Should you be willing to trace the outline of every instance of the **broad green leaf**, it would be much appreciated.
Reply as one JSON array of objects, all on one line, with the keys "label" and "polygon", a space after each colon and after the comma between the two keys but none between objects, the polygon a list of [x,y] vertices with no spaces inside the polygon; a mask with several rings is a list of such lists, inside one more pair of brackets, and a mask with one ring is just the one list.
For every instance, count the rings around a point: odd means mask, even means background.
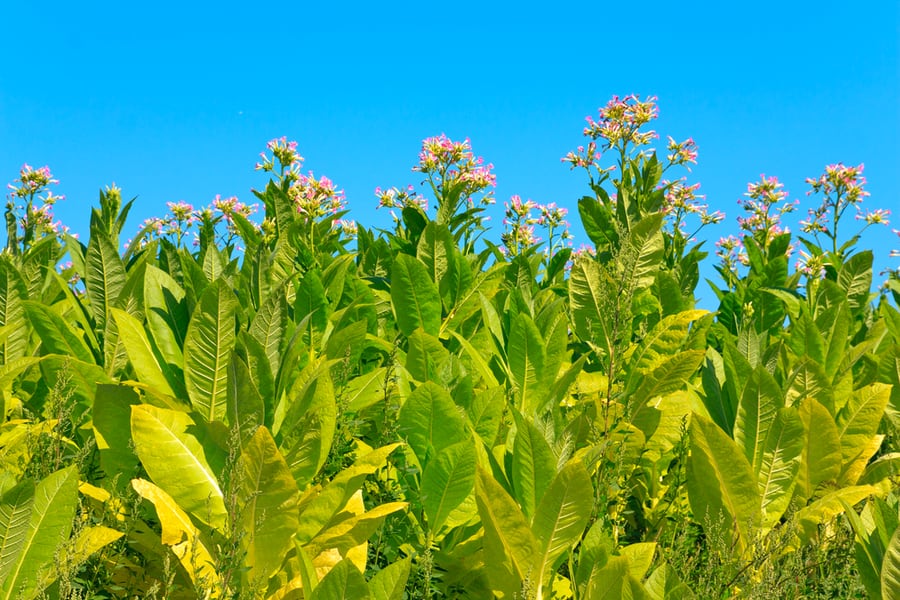
[{"label": "broad green leaf", "polygon": [[631,280],[631,285],[635,290],[647,287],[653,284],[656,271],[659,270],[664,249],[663,237],[661,233],[664,214],[660,213],[654,213],[642,219],[632,227],[628,237],[627,242],[634,254],[633,263],[629,265],[630,269],[624,276]]},{"label": "broad green leaf", "polygon": [[685,350],[674,354],[658,364],[649,372],[643,375],[640,383],[632,395],[630,401],[632,405],[633,414],[638,412],[649,402],[656,398],[684,389],[699,369],[706,355],[705,350]]},{"label": "broad green leaf", "polygon": [[580,460],[572,460],[565,465],[556,476],[539,503],[533,517],[531,529],[537,542],[539,554],[535,563],[539,570],[541,585],[546,585],[552,582],[552,576],[558,560],[580,540],[588,523],[593,506],[594,490],[588,471]]},{"label": "broad green leaf", "polygon": [[873,254],[871,250],[864,250],[853,255],[842,265],[838,274],[838,283],[846,293],[849,306],[853,312],[861,310],[868,302],[872,281]]},{"label": "broad green leaf", "polygon": [[783,406],[782,394],[776,382],[763,365],[759,365],[752,373],[740,399],[735,424],[734,439],[748,460],[753,471],[759,473],[764,447],[768,432],[774,421],[778,410]]},{"label": "broad green leaf", "polygon": [[420,237],[416,251],[417,257],[425,266],[433,282],[437,284],[442,293],[446,288],[445,277],[450,269],[454,268],[453,252],[455,245],[451,234],[447,226],[430,221],[425,227]]},{"label": "broad green leaf", "polygon": [[869,484],[874,486],[886,480],[897,477],[900,473],[900,452],[891,452],[880,456],[868,464],[863,474],[858,480],[858,484],[863,485]]},{"label": "broad green leaf", "polygon": [[750,540],[751,528],[759,524],[761,500],[755,475],[740,446],[716,425],[704,417],[695,413],[691,418],[690,431],[690,454],[687,464],[687,490],[695,522],[704,523],[707,519],[714,524],[723,519],[725,524],[732,523],[739,534],[736,541],[738,552],[743,552]]},{"label": "broad green leaf", "polygon": [[110,311],[116,323],[119,332],[119,336],[126,349],[131,364],[139,381],[165,395],[176,396],[157,357],[142,324],[135,317],[124,311],[112,307]]},{"label": "broad green leaf", "polygon": [[249,569],[247,575],[248,581],[267,580],[280,568],[285,555],[293,545],[293,537],[298,525],[297,503],[299,494],[296,483],[284,458],[279,452],[271,435],[265,427],[259,427],[254,435],[242,449],[236,470],[238,488],[236,494],[241,509],[240,514],[243,531],[242,544],[246,553],[245,563]]},{"label": "broad green leaf", "polygon": [[61,541],[67,540],[71,532],[78,501],[77,495],[78,471],[72,466],[50,474],[35,486],[27,530],[18,543],[16,555],[6,568],[6,576],[0,587],[0,600],[10,600],[21,597],[30,598],[38,589],[42,572],[51,566]]},{"label": "broad green leaf", "polygon": [[219,279],[207,288],[192,316],[187,332],[184,349],[185,361],[184,375],[186,388],[192,405],[207,421],[224,421],[226,413],[228,364],[235,344],[235,316],[238,303],[233,291],[224,280]]},{"label": "broad green leaf", "polygon": [[108,233],[97,227],[91,226],[90,238],[85,256],[85,265],[84,282],[86,291],[95,323],[100,327],[105,323],[109,308],[115,305],[125,284],[126,277],[125,268],[113,238]]},{"label": "broad green leaf", "polygon": [[693,599],[695,596],[688,586],[682,582],[673,568],[665,562],[653,571],[647,580],[645,587],[650,597],[654,600],[686,600]]},{"label": "broad green leaf", "polygon": [[183,370],[184,362],[182,350],[189,318],[184,289],[167,273],[149,264],[145,273],[143,293],[147,326],[160,353],[167,363]]},{"label": "broad green leaf", "polygon": [[586,585],[586,592],[584,597],[593,600],[643,600],[650,597],[638,580],[634,578],[630,571],[630,560],[624,556],[612,556],[603,567],[595,567],[592,571]]},{"label": "broad green leaf", "polygon": [[406,364],[407,371],[416,380],[420,382],[433,381],[440,384],[449,383],[446,371],[450,358],[450,354],[436,337],[426,333],[419,327],[408,338],[408,346]]},{"label": "broad green leaf", "polygon": [[401,253],[395,258],[391,275],[391,300],[397,325],[403,335],[410,336],[417,328],[422,327],[427,334],[438,335],[441,325],[441,302],[437,286],[432,280],[425,265],[417,259]]},{"label": "broad green leaf", "polygon": [[866,498],[878,492],[873,486],[862,486],[852,485],[843,487],[829,493],[798,511],[795,515],[795,520],[799,527],[799,539],[801,543],[808,543],[818,537],[821,531],[820,526],[827,524],[836,516],[845,512],[846,507],[855,505]]},{"label": "broad green leaf", "polygon": [[59,566],[63,567],[70,573],[76,570],[94,554],[108,545],[122,538],[124,534],[108,527],[102,526],[87,526],[80,530],[68,546],[61,549],[60,556],[43,575],[42,583],[45,587],[55,582],[60,577]]},{"label": "broad green leaf", "polygon": [[348,558],[338,563],[319,583],[310,596],[310,600],[365,600],[370,598],[368,586],[363,576]]},{"label": "broad green leaf", "polygon": [[360,490],[353,494],[349,501],[321,532],[312,539],[307,546],[312,556],[337,553],[351,559],[358,568],[365,568],[367,549],[367,542],[382,526],[386,518],[390,515],[408,509],[408,502],[385,502],[366,512],[362,497],[362,491]]},{"label": "broad green leaf", "polygon": [[368,583],[369,590],[373,600],[403,600],[407,582],[411,568],[411,559],[407,558],[393,563],[375,573]]},{"label": "broad green leaf", "polygon": [[370,372],[351,379],[343,390],[343,397],[348,411],[357,412],[385,400],[385,392],[387,369],[382,366]]},{"label": "broad green leaf", "polygon": [[319,271],[311,270],[306,273],[298,284],[294,304],[294,321],[299,323],[308,318],[306,343],[313,345],[312,336],[315,332],[321,333],[325,329],[328,319],[329,305]]},{"label": "broad green leaf", "polygon": [[499,592],[505,598],[513,599],[521,590],[522,582],[532,575],[538,553],[538,544],[525,519],[515,502],[487,471],[478,466],[476,480],[476,500],[479,512],[484,528],[484,553],[487,575],[495,592]]},{"label": "broad green leaf", "polygon": [[280,425],[276,437],[280,449],[284,455],[297,483],[301,488],[311,481],[323,466],[328,456],[334,436],[337,419],[334,388],[327,365],[317,367],[309,367],[310,377],[305,379],[298,378],[287,395],[289,409],[284,419]]},{"label": "broad green leaf", "polygon": [[852,485],[858,480],[870,458],[874,455],[880,445],[880,440],[877,436],[879,426],[890,396],[891,386],[884,384],[876,383],[854,391],[849,401],[839,412],[836,419],[841,444],[842,468],[840,480],[845,485]]},{"label": "broad green leaf", "polygon": [[801,457],[801,465],[797,481],[797,488],[802,499],[811,498],[819,484],[829,481],[836,481],[841,471],[841,443],[839,431],[829,411],[821,404],[812,398],[805,398],[800,402],[799,413],[805,428],[804,446]]},{"label": "broad green leaf", "polygon": [[835,404],[832,383],[820,364],[808,358],[801,358],[796,364],[789,378],[785,397],[785,401],[788,406],[794,406],[796,402],[807,397],[814,398],[829,410],[829,412],[833,412]]},{"label": "broad green leaf", "polygon": [[629,357],[630,363],[628,368],[629,376],[629,381],[635,381],[626,387],[630,389],[636,388],[644,375],[653,371],[681,349],[690,331],[690,324],[708,313],[702,310],[688,310],[664,318],[642,339],[640,344]]},{"label": "broad green leaf", "polygon": [[398,422],[400,430],[405,436],[409,444],[422,464],[427,463],[428,459],[443,449],[467,438],[464,418],[459,407],[455,404],[447,391],[433,382],[428,382],[415,389],[406,400],[399,413]]},{"label": "broad green leaf", "polygon": [[227,512],[224,501],[224,496],[210,462],[216,463],[222,451],[208,443],[204,446],[196,435],[200,426],[188,413],[158,408],[147,405],[133,405],[131,409],[131,429],[136,452],[151,479],[177,502],[180,507],[201,521],[216,529],[224,530],[227,520]]},{"label": "broad green leaf", "polygon": [[471,440],[466,440],[444,448],[436,454],[423,470],[420,486],[420,494],[431,532],[436,534],[442,528],[451,512],[455,509],[472,493],[475,479],[476,454]]},{"label": "broad green leaf", "polygon": [[474,430],[488,446],[492,447],[500,426],[506,406],[505,397],[505,391],[502,387],[498,386],[478,391],[474,394],[471,402],[466,408],[469,420]]},{"label": "broad green leaf", "polygon": [[33,479],[25,479],[4,493],[0,499],[0,582],[5,581],[10,571],[16,564],[17,559],[24,544],[29,531],[29,525],[34,499],[35,486]]},{"label": "broad green leaf", "polygon": [[768,432],[764,443],[761,462],[757,473],[760,492],[762,498],[761,511],[762,519],[761,523],[764,528],[772,527],[777,523],[788,507],[792,497],[801,463],[803,451],[807,446],[804,423],[797,408],[782,408],[778,412],[774,421]]},{"label": "broad green leaf", "polygon": [[629,562],[629,572],[636,580],[640,581],[645,577],[651,566],[656,553],[657,546],[657,542],[641,542],[627,545],[620,549],[620,554],[628,558]]},{"label": "broad green leaf", "polygon": [[512,321],[507,350],[510,371],[518,398],[518,407],[525,412],[531,413],[540,403],[547,390],[545,383],[546,344],[531,318],[524,314],[518,314]]},{"label": "broad green leaf", "polygon": [[456,339],[462,348],[465,355],[469,359],[469,363],[483,380],[485,385],[490,388],[498,385],[498,382],[488,363],[489,357],[485,358],[472,344],[465,336],[459,334],[452,330],[447,331]]},{"label": "broad green leaf", "polygon": [[131,447],[130,423],[131,413],[131,406],[140,404],[140,398],[131,386],[119,385],[98,385],[94,401],[92,425],[96,442],[100,457],[100,466],[110,480],[118,475],[117,485],[121,488],[126,485],[131,476],[137,472],[138,458]]},{"label": "broad green leaf", "polygon": [[788,342],[791,349],[798,358],[804,358],[814,361],[820,366],[824,366],[826,360],[825,343],[822,335],[817,325],[807,311],[803,310],[797,318],[793,319]]},{"label": "broad green leaf", "polygon": [[226,421],[232,428],[236,428],[242,432],[242,437],[246,438],[246,434],[252,434],[257,427],[265,425],[266,421],[266,412],[264,402],[259,391],[254,383],[248,366],[237,353],[233,353],[228,368],[226,414]]},{"label": "broad green leaf", "polygon": [[213,597],[218,596],[219,582],[215,567],[216,561],[202,538],[201,533],[193,523],[188,515],[174,499],[161,488],[144,479],[133,479],[131,483],[135,491],[154,506],[162,529],[161,538],[162,543],[170,547],[193,582],[199,584],[213,585]]},{"label": "broad green leaf", "polygon": [[881,569],[881,591],[882,597],[886,599],[895,598],[900,598],[900,527],[894,531],[889,544],[886,550]]},{"label": "broad green leaf", "polygon": [[545,492],[556,476],[557,460],[545,437],[532,422],[514,412],[517,429],[513,444],[511,476],[515,496],[528,520],[534,517],[536,507],[540,502]]},{"label": "broad green leaf", "polygon": [[0,342],[0,364],[6,364],[25,356],[28,340],[28,330],[25,319],[24,302],[27,298],[27,293],[25,283],[7,256],[0,256],[0,327],[9,327],[8,332]]},{"label": "broad green leaf", "polygon": [[25,313],[32,327],[40,339],[44,354],[57,354],[65,356],[70,356],[87,363],[95,363],[94,357],[81,335],[77,332],[60,316],[53,309],[38,302],[29,301],[23,303]]},{"label": "broad green leaf", "polygon": [[607,318],[615,308],[614,303],[604,294],[604,290],[615,289],[615,284],[608,275],[602,272],[599,264],[592,260],[581,259],[575,261],[570,273],[569,282],[569,302],[574,330],[580,339],[592,342],[600,346],[607,355],[611,353],[613,342],[608,326]]}]

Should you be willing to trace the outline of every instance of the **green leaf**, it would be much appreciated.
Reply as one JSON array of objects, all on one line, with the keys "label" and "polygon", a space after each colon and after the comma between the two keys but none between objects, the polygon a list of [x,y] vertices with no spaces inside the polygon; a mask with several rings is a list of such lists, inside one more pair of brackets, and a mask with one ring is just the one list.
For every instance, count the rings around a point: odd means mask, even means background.
[{"label": "green leaf", "polygon": [[484,529],[484,539],[483,543],[486,572],[494,590],[501,593],[507,598],[514,598],[521,590],[523,581],[533,573],[535,559],[538,555],[538,544],[523,515],[514,501],[489,473],[477,466],[476,488],[476,501]]},{"label": "green leaf", "polygon": [[216,571],[216,562],[203,540],[200,532],[179,504],[161,488],[144,479],[133,479],[130,484],[138,494],[154,506],[162,530],[160,541],[171,548],[192,581],[196,584],[212,585],[215,591],[218,591],[219,583]]},{"label": "green leaf", "polygon": [[557,460],[545,437],[531,421],[514,412],[517,430],[513,446],[511,475],[514,494],[528,520],[534,517],[535,509],[556,476]]},{"label": "green leaf", "polygon": [[594,260],[580,259],[575,261],[570,273],[569,282],[569,301],[574,330],[580,339],[600,345],[607,354],[611,353],[613,342],[607,329],[607,317],[613,308],[608,298],[604,296],[604,290],[614,289],[614,283],[602,273],[599,265]]},{"label": "green leaf", "polygon": [[0,327],[8,327],[8,333],[0,342],[0,364],[6,364],[25,356],[28,339],[28,330],[25,319],[24,302],[27,298],[27,293],[25,283],[7,256],[0,256]]},{"label": "green leaf", "polygon": [[391,299],[396,321],[401,333],[406,336],[410,335],[420,326],[430,335],[438,335],[441,324],[441,302],[437,286],[432,280],[425,265],[420,261],[408,255],[400,254],[394,260],[391,276]]},{"label": "green leaf", "polygon": [[406,558],[393,563],[375,573],[368,583],[369,590],[373,600],[403,600],[407,582],[411,568],[411,558]]},{"label": "green leaf", "polygon": [[127,484],[132,475],[137,472],[138,458],[131,447],[130,423],[131,413],[131,406],[140,404],[140,398],[133,388],[125,385],[106,385],[97,385],[97,392],[94,400],[92,425],[96,442],[100,457],[100,466],[110,479],[120,476],[117,485],[121,488]]},{"label": "green leaf", "polygon": [[87,363],[96,363],[94,357],[81,335],[74,330],[68,323],[51,308],[35,301],[25,301],[23,304],[25,313],[32,327],[40,339],[44,354],[56,354],[68,356]]},{"label": "green leaf", "polygon": [[29,525],[34,499],[35,486],[33,479],[25,479],[4,493],[0,499],[0,581],[5,581],[11,569],[16,565],[18,557],[29,532]]},{"label": "green leaf", "polygon": [[446,367],[450,360],[450,353],[446,350],[437,337],[427,334],[420,328],[408,336],[408,346],[406,364],[407,372],[416,380],[420,382],[432,381],[442,384],[449,383],[445,375]]},{"label": "green leaf", "polygon": [[837,415],[836,422],[841,443],[842,469],[839,481],[846,485],[852,485],[858,480],[869,460],[879,448],[881,440],[877,436],[879,426],[890,396],[891,385],[876,383],[854,391],[850,399]]},{"label": "green leaf", "polygon": [[633,576],[630,571],[630,560],[624,556],[612,556],[603,567],[595,567],[592,571],[587,583],[584,597],[593,600],[643,600],[649,597],[646,591]]},{"label": "green leaf", "polygon": [[651,286],[655,278],[655,274],[659,269],[664,249],[664,244],[661,232],[664,215],[660,213],[655,213],[642,219],[632,227],[628,237],[628,244],[634,253],[634,262],[631,266],[631,270],[625,274],[635,290]]},{"label": "green leaf", "polygon": [[226,423],[241,431],[244,438],[247,434],[251,435],[257,427],[265,425],[266,421],[266,414],[265,405],[260,393],[253,381],[249,368],[244,361],[237,353],[233,353],[228,366],[226,415]]},{"label": "green leaf", "polygon": [[674,354],[661,362],[650,372],[646,373],[638,387],[631,397],[633,415],[639,411],[649,402],[654,399],[683,389],[690,381],[697,372],[706,356],[705,350],[685,350]]},{"label": "green leaf", "polygon": [[443,526],[451,512],[459,506],[472,492],[475,480],[476,453],[471,440],[466,440],[447,447],[438,452],[424,469],[420,485],[420,492],[424,509],[432,532],[437,533]]},{"label": "green leaf", "polygon": [[143,293],[147,326],[164,361],[171,365],[183,370],[184,362],[182,351],[189,319],[184,289],[167,273],[149,264],[146,268]]},{"label": "green leaf", "polygon": [[288,408],[284,420],[278,427],[276,437],[280,449],[283,453],[297,482],[298,486],[303,487],[310,482],[324,465],[330,451],[336,428],[337,416],[334,387],[327,364],[308,366],[307,377],[299,377],[287,394]]},{"label": "green leaf", "polygon": [[838,274],[838,284],[846,292],[848,301],[851,311],[857,312],[867,305],[872,283],[872,267],[874,258],[871,250],[864,250],[852,256],[842,265]]},{"label": "green leaf", "polygon": [[105,323],[109,308],[115,305],[125,285],[126,274],[124,265],[119,255],[117,247],[110,235],[98,227],[91,226],[90,238],[85,256],[85,265],[84,282],[87,295],[90,300],[91,310],[96,324],[100,327]]},{"label": "green leaf", "polygon": [[55,472],[39,482],[35,487],[27,531],[18,543],[17,554],[7,568],[7,574],[0,588],[0,600],[10,600],[21,597],[31,598],[35,591],[39,591],[40,577],[43,571],[51,566],[61,542],[68,539],[71,532],[78,501],[77,495],[78,471],[72,466]]},{"label": "green leaf", "polygon": [[819,484],[838,479],[841,471],[841,441],[837,427],[829,411],[820,403],[812,398],[804,398],[799,405],[799,413],[805,428],[804,446],[801,457],[801,465],[796,486],[799,494],[805,500],[811,498]]},{"label": "green leaf", "polygon": [[243,448],[237,466],[237,500],[240,507],[241,524],[244,534],[241,540],[246,554],[245,563],[249,568],[247,575],[248,581],[266,580],[277,572],[293,543],[293,537],[298,525],[297,505],[299,493],[297,485],[285,460],[278,450],[270,433],[265,427],[259,427],[254,435]]},{"label": "green leaf", "polygon": [[594,490],[588,471],[580,460],[571,460],[558,473],[542,498],[534,514],[532,525],[532,531],[537,541],[539,553],[536,561],[541,579],[540,585],[549,586],[558,560],[580,540],[588,523],[593,506]]},{"label": "green leaf", "polygon": [[365,600],[370,597],[368,587],[363,576],[349,559],[344,559],[329,571],[316,587],[310,596],[310,600]]},{"label": "green leaf", "polygon": [[882,597],[886,599],[893,598],[900,598],[900,527],[894,531],[887,548],[881,567],[881,591]]},{"label": "green leaf", "polygon": [[433,282],[438,285],[441,292],[445,291],[447,285],[445,278],[449,271],[455,267],[453,252],[455,245],[449,229],[446,225],[441,225],[431,220],[425,227],[419,240],[416,252],[417,257],[425,266]]},{"label": "green leaf", "polygon": [[196,434],[200,427],[188,413],[158,408],[148,405],[133,405],[131,409],[131,427],[135,450],[145,469],[155,483],[172,497],[179,506],[202,522],[223,531],[227,521],[227,512],[224,501],[224,496],[210,463],[222,462],[222,451],[209,443],[203,444]]},{"label": "green leaf", "polygon": [[734,440],[742,449],[754,472],[759,472],[766,438],[778,411],[783,405],[781,392],[776,382],[763,365],[759,365],[752,373],[739,401],[734,433]]},{"label": "green leaf", "polygon": [[133,316],[122,310],[111,308],[110,312],[114,319],[119,332],[119,337],[125,347],[129,358],[138,380],[162,394],[175,397],[175,393],[172,388],[164,370],[157,357],[142,324]]},{"label": "green leaf", "polygon": [[545,383],[546,345],[539,331],[533,321],[526,314],[520,313],[513,318],[510,331],[507,352],[510,371],[518,398],[520,410],[531,413],[540,403],[547,390]]},{"label": "green leaf", "polygon": [[791,349],[798,358],[808,358],[823,366],[826,361],[825,345],[823,337],[819,329],[807,310],[803,310],[798,317],[792,320],[792,326],[788,340]]},{"label": "green leaf", "polygon": [[428,459],[443,449],[467,438],[465,422],[460,410],[445,389],[432,382],[426,382],[410,394],[400,411],[398,421],[400,430],[422,464],[427,463]]},{"label": "green leaf", "polygon": [[806,433],[803,421],[798,410],[793,408],[782,408],[778,412],[772,425],[769,429],[764,443],[760,467],[757,472],[760,491],[762,498],[761,511],[763,527],[772,527],[777,523],[788,507],[792,497],[801,463],[803,451],[806,446]]},{"label": "green leaf", "polygon": [[184,349],[185,361],[185,384],[192,406],[208,421],[223,421],[226,415],[228,363],[235,344],[235,318],[238,302],[231,288],[223,279],[219,279],[207,288],[192,316],[187,332]]},{"label": "green leaf", "polygon": [[716,425],[704,417],[695,413],[691,417],[690,434],[690,454],[687,464],[687,488],[691,508],[696,522],[703,523],[707,518],[714,524],[723,518],[725,523],[733,523],[738,533],[736,541],[739,552],[743,552],[750,540],[750,529],[758,525],[761,500],[755,475],[741,448]]}]

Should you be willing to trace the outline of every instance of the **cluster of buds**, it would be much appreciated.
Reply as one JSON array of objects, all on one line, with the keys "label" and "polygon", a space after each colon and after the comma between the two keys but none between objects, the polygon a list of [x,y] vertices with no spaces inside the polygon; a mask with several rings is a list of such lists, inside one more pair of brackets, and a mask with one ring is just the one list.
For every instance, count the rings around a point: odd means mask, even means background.
[{"label": "cluster of buds", "polygon": [[308,176],[298,173],[295,180],[288,189],[288,195],[293,201],[298,212],[309,220],[313,221],[339,213],[346,208],[345,195],[343,191],[336,188],[335,184],[325,176],[316,179],[311,171]]},{"label": "cluster of buds", "polygon": [[801,273],[809,279],[824,279],[826,272],[826,256],[822,254],[811,255],[801,250],[799,253],[799,259],[795,265],[796,270]]},{"label": "cluster of buds", "polygon": [[600,170],[600,160],[603,153],[599,150],[595,141],[590,141],[587,146],[578,146],[576,151],[571,151],[565,156],[561,158],[561,162],[565,162],[570,164],[572,170],[579,167],[589,170],[596,169]]},{"label": "cluster of buds", "polygon": [[483,205],[493,204],[492,191],[484,191],[496,186],[496,175],[492,173],[493,164],[485,164],[483,158],[474,156],[469,138],[461,142],[450,140],[445,134],[439,136],[428,138],[423,141],[418,164],[412,170],[426,175],[438,196],[440,190],[449,190],[461,187],[459,198],[467,201],[470,207],[475,205],[474,195],[485,192],[479,202]]},{"label": "cluster of buds", "polygon": [[586,117],[587,125],[584,129],[584,135],[594,140],[599,139],[605,140],[604,148],[623,147],[630,143],[640,147],[659,137],[655,131],[641,131],[642,127],[658,117],[658,109],[656,103],[657,97],[650,97],[643,101],[636,95],[630,95],[621,99],[617,96],[613,97],[606,106],[599,109],[599,120],[595,121],[591,116]]},{"label": "cluster of buds", "polygon": [[293,181],[297,178],[304,159],[297,151],[297,142],[289,140],[285,136],[268,141],[267,150],[271,152],[271,156],[265,152],[260,153],[261,162],[256,163],[255,168],[266,172],[277,173],[279,177]]},{"label": "cluster of buds", "polygon": [[807,220],[801,221],[802,231],[816,236],[821,233],[830,238],[836,239],[836,228],[847,207],[854,206],[857,212],[857,218],[866,220],[867,224],[886,223],[887,211],[877,211],[866,214],[862,213],[860,206],[862,200],[870,194],[862,188],[867,183],[863,175],[864,165],[848,166],[838,163],[826,166],[825,172],[817,178],[807,178],[806,182],[811,186],[806,195],[823,194],[823,199],[819,206],[809,209]]},{"label": "cluster of buds", "polygon": [[[60,183],[53,176],[47,165],[36,169],[25,163],[19,173],[19,177],[7,186],[10,191],[6,207],[7,219],[12,219],[23,233],[26,244],[46,235],[58,236],[67,233],[69,229],[59,221],[54,221],[53,207],[56,202],[64,200],[65,196],[53,194],[48,186]],[[40,200],[40,206],[35,205],[35,199]],[[19,201],[24,201],[24,205],[19,205]]]},{"label": "cluster of buds", "polygon": [[787,200],[788,192],[783,189],[783,184],[778,181],[777,177],[766,177],[763,173],[759,182],[749,183],[745,197],[737,202],[750,216],[738,218],[739,227],[759,241],[764,248],[768,248],[769,243],[778,235],[790,231],[781,225],[781,217],[785,214],[795,211],[800,200],[792,202]]},{"label": "cluster of buds", "polygon": [[376,187],[374,192],[379,201],[378,208],[399,209],[410,207],[415,208],[423,212],[428,211],[428,203],[427,198],[416,193],[413,185],[409,185],[404,189],[393,187],[384,190],[380,187]]}]

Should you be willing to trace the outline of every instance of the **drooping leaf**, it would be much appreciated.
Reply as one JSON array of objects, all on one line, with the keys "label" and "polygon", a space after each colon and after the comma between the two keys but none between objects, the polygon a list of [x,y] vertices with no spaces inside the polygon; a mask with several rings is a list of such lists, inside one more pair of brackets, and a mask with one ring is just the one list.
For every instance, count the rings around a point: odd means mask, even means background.
[{"label": "drooping leaf", "polygon": [[900,597],[900,527],[894,531],[894,532],[887,547],[881,567],[881,594],[884,599]]},{"label": "drooping leaf", "polygon": [[141,323],[135,317],[124,311],[112,307],[110,311],[117,325],[120,339],[124,345],[138,380],[164,395],[176,396],[170,383],[170,378],[166,376],[167,368],[163,367],[159,360]]},{"label": "drooping leaf", "polygon": [[207,288],[192,316],[188,328],[184,346],[185,364],[184,376],[185,384],[192,406],[209,421],[223,421],[226,415],[228,363],[235,344],[235,316],[238,303],[233,291],[224,280],[220,279]]},{"label": "drooping leaf", "polygon": [[858,480],[870,458],[874,455],[880,445],[880,440],[877,436],[879,426],[890,396],[891,386],[884,384],[876,383],[854,391],[846,405],[839,412],[836,419],[841,444],[842,468],[840,479],[845,485],[852,485]]},{"label": "drooping leaf", "polygon": [[23,304],[26,317],[40,339],[45,354],[57,354],[65,356],[70,356],[87,363],[94,363],[95,359],[92,353],[81,334],[77,331],[51,308],[38,302],[26,300]]},{"label": "drooping leaf", "polygon": [[337,417],[334,388],[327,365],[308,366],[308,377],[298,378],[286,396],[289,408],[283,422],[279,424],[276,435],[279,448],[284,455],[298,485],[303,487],[312,480],[322,467],[327,459],[335,433]]},{"label": "drooping leaf", "polygon": [[797,488],[801,497],[805,499],[811,498],[819,484],[832,480],[836,481],[841,471],[841,444],[840,435],[836,425],[828,410],[813,398],[805,398],[799,405],[800,416],[804,424],[805,434],[805,443],[801,457],[801,466],[798,475]]},{"label": "drooping leaf", "polygon": [[148,405],[132,405],[131,410],[131,429],[136,453],[153,482],[169,494],[180,507],[198,519],[214,528],[223,529],[227,521],[227,512],[224,501],[224,496],[211,463],[223,462],[223,451],[209,443],[203,444],[197,436],[199,425],[189,414],[177,411],[158,408]]},{"label": "drooping leaf", "polygon": [[98,385],[94,401],[92,425],[96,442],[100,457],[100,466],[109,478],[119,477],[117,484],[120,488],[126,486],[132,474],[136,474],[139,459],[131,447],[130,423],[131,413],[131,406],[140,404],[140,398],[130,386],[105,384]]},{"label": "drooping leaf", "polygon": [[0,364],[6,364],[24,356],[26,351],[28,336],[23,302],[27,299],[26,285],[7,256],[0,256],[0,327],[9,327],[8,332],[0,341]]}]

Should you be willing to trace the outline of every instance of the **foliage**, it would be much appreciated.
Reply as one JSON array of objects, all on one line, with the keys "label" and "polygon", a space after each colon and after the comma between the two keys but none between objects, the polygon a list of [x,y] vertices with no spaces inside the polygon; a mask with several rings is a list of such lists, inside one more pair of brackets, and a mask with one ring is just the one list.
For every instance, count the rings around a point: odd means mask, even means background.
[{"label": "foliage", "polygon": [[[218,197],[206,209],[173,202],[164,217],[147,221],[126,245],[121,237],[131,205],[116,187],[101,192],[86,244],[53,224],[50,169],[23,167],[6,207],[7,243],[0,264],[0,598],[571,598],[707,598],[793,596],[896,597],[900,588],[900,534],[897,497],[900,413],[900,285],[893,272],[881,295],[871,293],[873,252],[855,249],[861,237],[838,238],[838,223],[864,199],[862,167],[831,166],[810,185],[825,198],[805,226],[803,262],[791,269],[795,241],[779,219],[795,207],[774,177],[750,185],[739,222],[743,236],[720,239],[716,313],[696,308],[702,249],[696,233],[724,218],[704,205],[696,184],[670,175],[697,162],[696,144],[669,139],[664,159],[653,148],[656,102],[631,96],[612,99],[584,129],[589,142],[562,160],[588,173],[589,191],[577,204],[591,247],[571,250],[565,209],[512,197],[499,245],[490,241],[483,213],[493,200],[494,170],[463,143],[442,136],[425,140],[417,167],[430,197],[397,187],[376,191],[380,205],[395,212],[391,231],[374,231],[347,220],[343,195],[328,178],[305,173],[295,143],[273,139],[256,168],[270,177],[253,206]],[[884,222],[885,211],[860,212],[868,226]]]}]

